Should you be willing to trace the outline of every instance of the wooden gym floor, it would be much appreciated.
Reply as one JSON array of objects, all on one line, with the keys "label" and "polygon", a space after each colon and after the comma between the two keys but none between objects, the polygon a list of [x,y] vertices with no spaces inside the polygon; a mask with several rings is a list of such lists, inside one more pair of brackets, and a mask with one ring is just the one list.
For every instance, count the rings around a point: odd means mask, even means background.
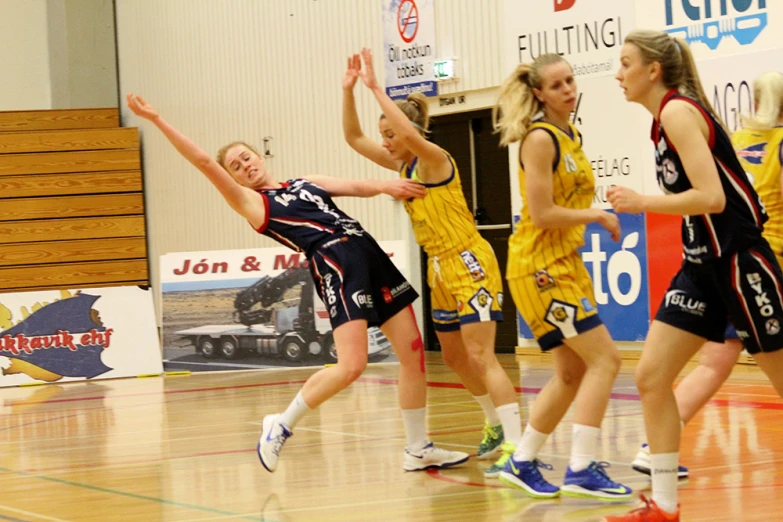
[{"label": "wooden gym floor", "polygon": [[[371,366],[359,381],[303,420],[284,449],[277,472],[269,475],[257,460],[255,448],[263,415],[283,409],[313,369],[233,372],[0,389],[0,521],[146,521],[374,521],[585,521],[628,510],[629,504],[611,505],[579,500],[535,501],[480,474],[490,463],[472,459],[461,468],[440,472],[402,472],[404,435],[396,400],[395,365]],[[718,395],[684,431],[682,462],[691,468],[691,482],[681,489],[682,521],[766,521],[783,519],[783,445],[781,441],[783,405],[758,369],[740,365]],[[476,452],[484,417],[477,405],[435,353],[428,354],[429,424],[432,439],[445,447]],[[611,462],[610,476],[641,491],[648,483],[628,466],[644,437],[640,404],[633,382],[633,363],[625,363],[603,425],[599,458]],[[535,395],[552,373],[551,364],[541,357],[502,356],[502,363],[522,391],[523,419]],[[571,435],[570,414],[545,445],[541,458],[556,467],[545,475],[560,484],[568,459]]]}]

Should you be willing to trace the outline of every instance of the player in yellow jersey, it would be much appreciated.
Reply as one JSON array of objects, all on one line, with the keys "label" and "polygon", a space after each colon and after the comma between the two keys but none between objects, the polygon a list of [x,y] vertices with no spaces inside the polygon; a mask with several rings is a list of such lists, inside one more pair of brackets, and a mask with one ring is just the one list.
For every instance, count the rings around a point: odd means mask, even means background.
[{"label": "player in yellow jersey", "polygon": [[[598,317],[591,279],[577,250],[583,243],[586,224],[597,222],[607,229],[616,241],[620,236],[619,220],[614,214],[590,207],[594,196],[594,178],[591,166],[582,149],[582,137],[570,120],[577,98],[577,88],[571,65],[557,54],[543,54],[532,63],[521,63],[502,85],[494,117],[504,145],[520,142],[519,174],[523,205],[521,218],[510,240],[507,276],[514,302],[544,351],[551,351],[556,373],[537,396],[520,444],[501,472],[500,480],[537,498],[549,498],[562,495],[619,500],[630,499],[632,489],[611,480],[604,469],[608,464],[595,462],[600,427],[620,365],[620,357],[607,329]],[[540,449],[572,404],[576,402],[571,456],[562,487],[555,486],[544,479],[538,468],[552,469],[537,459]]]},{"label": "player in yellow jersey", "polygon": [[[428,189],[425,198],[407,201],[405,207],[411,219],[416,239],[428,255],[428,282],[431,289],[432,318],[446,364],[456,372],[466,387],[481,405],[486,417],[484,437],[478,452],[479,458],[491,458],[499,453],[504,439],[513,443],[522,438],[518,399],[511,381],[497,360],[494,349],[497,321],[501,320],[502,282],[499,266],[489,243],[480,236],[463,194],[455,162],[447,152],[427,140],[428,114],[426,98],[421,94],[409,96],[406,101],[395,102],[389,98],[375,77],[370,50],[363,48],[361,59],[358,54],[349,58],[344,81],[343,125],[346,140],[354,150],[381,166],[399,172],[400,176],[421,182]],[[359,76],[375,96],[383,112],[379,124],[384,144],[379,144],[362,134],[352,90]],[[498,476],[500,469],[493,465],[486,476]]]}]

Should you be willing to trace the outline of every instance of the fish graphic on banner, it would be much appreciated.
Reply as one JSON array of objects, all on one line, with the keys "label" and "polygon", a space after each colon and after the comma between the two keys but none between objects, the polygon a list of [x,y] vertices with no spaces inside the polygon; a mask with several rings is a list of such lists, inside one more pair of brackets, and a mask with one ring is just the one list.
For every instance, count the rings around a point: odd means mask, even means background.
[{"label": "fish graphic on banner", "polygon": [[111,370],[101,359],[102,352],[110,346],[113,329],[105,327],[100,320],[99,313],[91,307],[99,297],[86,294],[77,295],[42,306],[16,325],[0,332],[0,356],[10,360],[10,365],[1,369],[4,375],[23,373],[34,379],[50,382],[66,377],[76,377],[93,378]]}]

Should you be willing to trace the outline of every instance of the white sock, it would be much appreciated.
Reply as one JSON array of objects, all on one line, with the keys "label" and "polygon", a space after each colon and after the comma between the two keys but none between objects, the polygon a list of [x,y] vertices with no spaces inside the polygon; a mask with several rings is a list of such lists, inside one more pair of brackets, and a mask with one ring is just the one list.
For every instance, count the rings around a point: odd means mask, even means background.
[{"label": "white sock", "polygon": [[310,407],[306,403],[302,396],[301,391],[299,391],[286,410],[279,416],[278,421],[290,430],[292,430],[299,421],[308,413],[312,411]]},{"label": "white sock", "polygon": [[514,402],[514,403],[505,404],[497,407],[496,410],[503,428],[505,441],[518,444],[522,436],[520,413],[520,408],[518,403]]},{"label": "white sock", "polygon": [[490,395],[486,394],[481,396],[473,396],[476,401],[478,402],[491,426],[496,426],[501,423],[501,420]]},{"label": "white sock", "polygon": [[428,439],[426,431],[426,408],[421,408],[417,409],[401,409],[407,442],[406,448],[411,451],[416,451],[421,449],[428,443]]},{"label": "white sock", "polygon": [[595,460],[595,456],[600,428],[584,425],[574,424],[573,427],[572,447],[570,461],[569,465],[572,471],[578,472],[587,468],[591,462]]},{"label": "white sock", "polygon": [[652,498],[661,509],[669,513],[675,513],[678,508],[678,471],[679,453],[663,453],[661,454],[651,454],[651,461],[652,485]]},{"label": "white sock", "polygon": [[537,431],[529,424],[527,425],[515,452],[513,458],[518,461],[531,461],[535,459],[538,453],[548,437],[548,435]]}]

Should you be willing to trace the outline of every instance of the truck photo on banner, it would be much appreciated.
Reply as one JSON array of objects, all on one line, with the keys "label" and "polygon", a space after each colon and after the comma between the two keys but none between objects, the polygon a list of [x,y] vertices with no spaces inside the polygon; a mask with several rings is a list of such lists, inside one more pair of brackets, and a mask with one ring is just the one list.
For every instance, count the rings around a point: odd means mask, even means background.
[{"label": "truck photo on banner", "polygon": [[152,292],[138,287],[110,287],[93,289],[74,289],[6,294],[0,294],[0,387],[7,386],[66,382],[162,374],[159,340],[156,327]]},{"label": "truck photo on banner", "polygon": [[434,69],[435,51],[435,27],[434,0],[382,0],[382,19],[384,39],[384,53],[382,57],[385,71],[385,92],[393,99],[405,99],[409,94],[418,91],[428,96],[438,96]]},{"label": "truck photo on banner", "polygon": [[[319,297],[304,256],[283,247],[259,249],[173,253],[161,256],[162,328],[164,369],[171,370],[211,371],[283,367],[317,366],[336,362],[337,357],[327,308]],[[390,344],[378,328],[369,328],[368,333],[368,354],[370,363],[397,362]],[[398,241],[380,243],[396,266],[405,274],[405,242]],[[353,294],[345,299],[364,300],[369,296]],[[392,295],[400,289],[391,288],[387,290]]]}]

